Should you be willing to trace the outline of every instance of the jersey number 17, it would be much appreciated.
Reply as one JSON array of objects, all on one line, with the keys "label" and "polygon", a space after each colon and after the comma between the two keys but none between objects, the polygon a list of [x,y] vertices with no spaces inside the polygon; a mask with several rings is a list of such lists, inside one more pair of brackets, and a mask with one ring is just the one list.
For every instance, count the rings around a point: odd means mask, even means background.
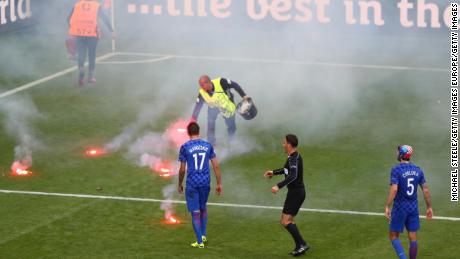
[{"label": "jersey number 17", "polygon": [[[206,153],[197,153],[193,154],[195,169],[201,171],[203,169]],[[198,161],[199,160],[201,161]]]}]

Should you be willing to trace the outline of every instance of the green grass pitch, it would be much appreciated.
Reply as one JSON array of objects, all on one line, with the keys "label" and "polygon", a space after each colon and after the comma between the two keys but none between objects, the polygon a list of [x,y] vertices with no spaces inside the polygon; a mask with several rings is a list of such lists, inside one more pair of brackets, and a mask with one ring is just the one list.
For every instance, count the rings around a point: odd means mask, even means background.
[{"label": "green grass pitch", "polygon": [[[240,83],[258,105],[259,116],[251,122],[237,118],[238,135],[249,140],[250,152],[236,155],[222,161],[224,195],[210,195],[210,202],[282,206],[285,190],[276,195],[269,193],[277,179],[269,181],[262,178],[264,170],[282,166],[285,159],[281,144],[284,133],[293,132],[300,137],[300,151],[304,160],[304,177],[307,190],[306,208],[382,212],[387,194],[390,168],[396,163],[395,149],[398,144],[411,144],[415,150],[413,161],[424,169],[432,194],[434,213],[439,216],[460,217],[458,205],[450,202],[449,175],[449,114],[448,91],[440,90],[442,85],[447,85],[448,73],[436,71],[401,70],[345,67],[172,58],[158,62],[128,65],[100,64],[97,69],[97,84],[80,89],[76,85],[76,73],[71,73],[1,100],[30,100],[43,116],[28,123],[35,136],[44,146],[34,151],[33,175],[29,177],[14,177],[8,174],[18,140],[6,131],[4,114],[0,115],[0,189],[163,199],[162,189],[171,182],[134,163],[126,157],[127,148],[96,158],[85,157],[83,153],[88,146],[108,143],[136,119],[142,111],[160,111],[133,135],[137,138],[147,131],[162,132],[172,122],[181,117],[189,116],[197,93],[196,80],[201,73],[231,78]],[[231,207],[209,206],[208,247],[199,250],[188,247],[194,238],[190,218],[183,204],[174,206],[183,224],[169,225],[162,223],[163,214],[158,203],[12,194],[0,194],[0,258],[286,258],[293,245],[291,238],[278,222],[282,211]],[[295,218],[301,232],[312,248],[304,258],[394,258],[394,252],[387,237],[388,225],[385,217],[311,212],[302,212]],[[419,234],[419,258],[456,258],[460,222],[440,220],[421,221],[422,228]],[[70,62],[53,63],[50,59],[37,57],[34,70],[18,76],[15,71],[7,70],[0,75],[0,93],[70,66]],[[220,118],[217,124],[221,143],[225,142],[224,122]],[[106,61],[142,59],[135,56],[116,56]],[[205,108],[199,118],[205,134]],[[165,156],[175,159],[176,151],[171,149]],[[422,214],[425,207],[423,198],[419,196]],[[183,200],[183,196],[175,194],[174,199]],[[403,243],[407,248],[407,241],[403,233]]]}]

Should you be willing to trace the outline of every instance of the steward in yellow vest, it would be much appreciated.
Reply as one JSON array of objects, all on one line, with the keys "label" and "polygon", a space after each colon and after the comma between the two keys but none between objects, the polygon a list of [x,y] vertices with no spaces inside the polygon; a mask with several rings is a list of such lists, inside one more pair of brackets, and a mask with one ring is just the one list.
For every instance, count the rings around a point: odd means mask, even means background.
[{"label": "steward in yellow vest", "polygon": [[209,76],[204,75],[199,78],[199,86],[200,86],[198,98],[191,118],[192,121],[196,121],[204,103],[208,103],[208,117],[207,138],[210,143],[214,145],[216,141],[215,136],[215,123],[219,114],[222,114],[226,124],[229,137],[233,137],[236,131],[235,116],[236,107],[233,94],[230,90],[233,89],[244,99],[251,99],[245,93],[239,84],[228,79],[222,78],[216,78],[211,80]]}]

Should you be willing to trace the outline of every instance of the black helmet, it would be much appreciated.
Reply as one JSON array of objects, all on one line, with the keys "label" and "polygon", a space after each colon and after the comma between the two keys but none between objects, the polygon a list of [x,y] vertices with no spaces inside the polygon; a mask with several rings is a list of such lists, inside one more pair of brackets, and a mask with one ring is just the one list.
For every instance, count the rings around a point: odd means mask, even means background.
[{"label": "black helmet", "polygon": [[237,106],[237,111],[244,119],[249,120],[253,119],[257,114],[257,109],[254,103],[250,97],[249,99],[240,101]]}]

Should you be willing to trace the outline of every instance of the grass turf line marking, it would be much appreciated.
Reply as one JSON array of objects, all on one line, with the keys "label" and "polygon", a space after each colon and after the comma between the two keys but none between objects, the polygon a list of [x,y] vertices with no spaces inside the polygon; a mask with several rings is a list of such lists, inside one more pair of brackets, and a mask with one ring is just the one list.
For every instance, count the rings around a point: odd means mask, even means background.
[{"label": "grass turf line marking", "polygon": [[[449,70],[440,68],[419,67],[397,66],[369,65],[365,64],[359,65],[360,64],[337,63],[313,62],[290,60],[263,59],[249,58],[214,57],[210,56],[175,55],[166,55],[149,53],[127,52],[117,52],[113,53],[108,53],[97,58],[98,63],[107,64],[127,64],[127,61],[123,63],[114,61],[115,62],[100,62],[117,55],[128,55],[150,57],[159,57],[163,56],[163,58],[159,58],[155,61],[152,61],[155,59],[140,61],[130,61],[137,63],[154,62],[165,60],[172,58],[197,59],[226,61],[245,62],[272,63],[279,63],[303,65],[318,66],[327,66],[346,67],[359,68],[376,69],[399,70],[414,70],[421,71],[442,72],[446,72]],[[0,99],[7,97],[35,86],[72,72],[77,70],[76,66],[61,71],[43,78],[30,82],[26,84],[2,93],[0,93]]]},{"label": "grass turf line marking", "polygon": [[176,58],[191,59],[213,60],[220,61],[248,62],[259,63],[278,63],[299,65],[318,66],[341,67],[361,68],[370,69],[400,70],[408,70],[438,72],[449,72],[449,70],[447,69],[431,67],[420,67],[400,66],[382,65],[360,64],[343,63],[327,62],[313,62],[297,60],[268,59],[250,58],[228,57],[206,56],[181,55],[169,54],[155,54],[151,53],[129,52],[117,52],[117,55],[128,55],[149,57],[150,56],[172,56]]},{"label": "grass turf line marking", "polygon": [[[54,79],[72,72],[77,70],[79,68],[76,66],[69,68],[50,75],[34,81],[30,82],[26,84],[7,91],[0,94],[0,99],[3,98],[10,96],[17,93],[28,89],[38,85],[40,84]],[[106,54],[101,56],[96,59],[96,61],[101,61],[112,57],[117,54],[113,53],[108,53]]]},{"label": "grass turf line marking", "polygon": [[125,61],[107,61],[97,62],[100,64],[115,64],[119,65],[130,64],[139,64],[152,63],[156,62],[171,59],[175,57],[171,56],[163,56],[165,57],[160,57],[158,58],[141,60]]},{"label": "grass turf line marking", "polygon": [[[185,201],[175,200],[154,199],[150,198],[123,197],[117,196],[92,195],[82,194],[51,193],[47,192],[24,191],[14,190],[10,190],[0,189],[0,193],[11,194],[37,195],[44,196],[50,196],[71,197],[93,199],[99,199],[114,200],[127,201],[150,202],[160,203],[166,201],[177,204],[185,204]],[[384,213],[368,212],[357,211],[339,210],[319,209],[305,208],[301,208],[300,211],[311,212],[323,213],[342,214],[354,215],[377,216],[384,216]],[[271,206],[254,205],[244,204],[222,203],[216,203],[210,202],[206,204],[211,206],[230,207],[247,208],[256,209],[260,209],[281,210],[283,207]],[[436,220],[460,221],[460,217],[454,217],[434,216],[433,219]],[[420,218],[427,218],[424,216],[420,216]]]}]

